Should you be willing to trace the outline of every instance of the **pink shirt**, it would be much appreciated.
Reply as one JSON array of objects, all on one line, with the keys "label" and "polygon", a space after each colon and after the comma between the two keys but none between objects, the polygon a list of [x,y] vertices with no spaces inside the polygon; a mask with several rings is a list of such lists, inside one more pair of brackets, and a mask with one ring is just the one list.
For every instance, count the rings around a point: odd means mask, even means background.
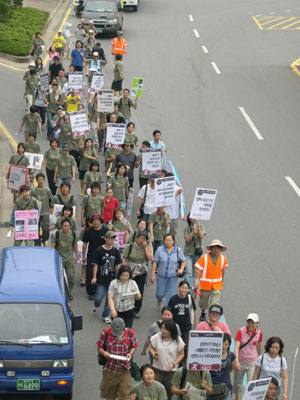
[{"label": "pink shirt", "polygon": [[261,330],[257,330],[252,334],[249,334],[247,328],[244,326],[238,330],[236,335],[235,340],[240,342],[241,346],[242,345],[248,341],[252,335],[255,334],[254,338],[247,345],[241,349],[240,349],[238,354],[239,356],[239,362],[243,363],[244,364],[249,364],[254,363],[256,362],[258,357],[257,348],[258,343],[262,342],[262,332]]},{"label": "pink shirt", "polygon": [[[224,322],[218,321],[215,325],[225,333],[229,334],[231,337],[232,335],[227,324]],[[204,331],[212,331],[211,327],[208,325],[206,321],[202,321],[204,322],[200,322],[196,327],[195,330]]]}]

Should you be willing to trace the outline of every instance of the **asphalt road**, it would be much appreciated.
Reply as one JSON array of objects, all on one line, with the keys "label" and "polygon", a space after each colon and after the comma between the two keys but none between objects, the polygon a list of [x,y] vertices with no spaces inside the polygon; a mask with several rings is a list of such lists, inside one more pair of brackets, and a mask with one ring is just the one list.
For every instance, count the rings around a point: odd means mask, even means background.
[{"label": "asphalt road", "polygon": [[[243,324],[247,313],[257,312],[260,316],[264,339],[276,335],[281,336],[285,343],[284,356],[288,359],[290,378],[295,351],[299,343],[299,315],[300,293],[298,288],[300,248],[299,197],[285,177],[291,177],[300,188],[299,139],[299,77],[290,71],[289,64],[298,57],[298,30],[259,30],[252,16],[300,16],[299,4],[295,1],[287,0],[283,4],[279,0],[239,2],[235,1],[179,0],[141,0],[138,13],[126,12],[123,31],[128,44],[128,54],[125,60],[125,86],[131,87],[133,77],[140,76],[145,79],[144,89],[138,109],[133,118],[139,140],[150,139],[155,128],[162,129],[162,137],[168,148],[168,156],[173,161],[184,187],[187,211],[191,205],[196,186],[217,189],[218,193],[212,219],[205,224],[207,233],[206,244],[216,237],[228,246],[227,256],[230,266],[225,281],[225,287],[221,298],[227,321],[233,333]],[[75,334],[75,377],[74,400],[81,400],[87,396],[92,399],[98,398],[101,369],[97,364],[95,344],[104,325],[99,317],[90,312],[92,304],[86,299],[85,290],[79,287],[79,267],[73,305],[75,313],[84,315],[84,330]],[[1,98],[0,119],[12,134],[18,129],[24,110],[22,73],[0,67]],[[142,318],[134,323],[134,328],[141,347],[146,336],[148,326],[159,318],[153,287],[146,289]],[[105,85],[109,88],[112,78],[111,63],[105,67]],[[102,38],[101,42],[107,54],[110,54],[110,38]],[[300,397],[300,382],[296,379],[293,399]],[[69,20],[75,26],[78,21],[72,14]],[[251,129],[244,116],[249,116],[253,124]],[[182,225],[177,240],[182,243]],[[41,139],[42,147],[46,150],[46,141]],[[136,359],[142,363],[138,350]],[[300,367],[298,360],[296,374]]]}]

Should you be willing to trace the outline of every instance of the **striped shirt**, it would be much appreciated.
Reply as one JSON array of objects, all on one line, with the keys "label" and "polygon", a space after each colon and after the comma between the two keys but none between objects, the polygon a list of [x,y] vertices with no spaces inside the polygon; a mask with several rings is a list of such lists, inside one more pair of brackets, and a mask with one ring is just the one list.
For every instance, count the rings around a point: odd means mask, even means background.
[{"label": "striped shirt", "polygon": [[[117,279],[114,279],[111,283],[108,290],[108,294],[114,294],[114,302],[116,310],[119,312],[129,311],[135,307],[135,294],[140,293],[137,285],[135,281],[130,279],[124,283]],[[136,293],[131,295],[130,293]]]}]

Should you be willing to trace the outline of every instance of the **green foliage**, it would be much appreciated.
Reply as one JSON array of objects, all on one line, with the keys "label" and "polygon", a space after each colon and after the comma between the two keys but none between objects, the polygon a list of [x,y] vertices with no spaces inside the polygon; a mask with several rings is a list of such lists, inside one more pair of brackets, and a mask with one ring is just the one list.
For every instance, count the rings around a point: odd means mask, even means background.
[{"label": "green foliage", "polygon": [[0,21],[4,21],[9,18],[10,14],[10,9],[8,5],[4,1],[0,0]]},{"label": "green foliage", "polygon": [[[49,13],[47,12],[28,7],[23,8],[17,7],[10,7],[11,13],[10,17],[3,22],[0,23],[0,52],[6,53],[19,56],[28,56],[32,44],[32,40],[35,36],[35,33],[43,30],[49,15]],[[0,15],[2,14],[0,9]]]}]

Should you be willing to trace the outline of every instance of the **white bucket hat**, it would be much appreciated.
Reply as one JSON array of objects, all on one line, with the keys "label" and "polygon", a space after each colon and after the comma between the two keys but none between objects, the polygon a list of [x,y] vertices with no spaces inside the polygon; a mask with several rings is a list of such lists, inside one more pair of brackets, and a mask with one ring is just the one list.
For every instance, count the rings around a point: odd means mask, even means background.
[{"label": "white bucket hat", "polygon": [[227,247],[223,245],[221,241],[217,239],[214,239],[210,245],[206,246],[206,249],[211,251],[211,247],[216,246],[220,246],[221,248],[221,252],[225,252],[227,249]]}]

